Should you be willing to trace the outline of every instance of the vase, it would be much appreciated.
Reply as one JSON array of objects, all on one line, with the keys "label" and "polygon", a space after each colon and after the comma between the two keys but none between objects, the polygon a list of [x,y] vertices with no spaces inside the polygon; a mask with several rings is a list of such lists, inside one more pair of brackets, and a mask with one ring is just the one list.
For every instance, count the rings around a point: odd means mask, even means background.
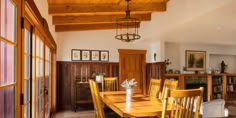
[{"label": "vase", "polygon": [[126,96],[132,96],[133,95],[133,91],[132,88],[128,88],[127,90],[126,88]]},{"label": "vase", "polygon": [[133,92],[132,88],[127,88],[126,91],[126,101],[129,102],[131,101],[132,96]]}]

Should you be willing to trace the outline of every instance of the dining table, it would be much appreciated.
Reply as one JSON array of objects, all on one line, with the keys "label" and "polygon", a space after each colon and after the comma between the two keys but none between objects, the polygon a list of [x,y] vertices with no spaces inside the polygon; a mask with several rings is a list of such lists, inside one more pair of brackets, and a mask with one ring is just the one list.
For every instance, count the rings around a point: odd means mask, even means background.
[{"label": "dining table", "polygon": [[[123,118],[128,117],[146,117],[157,116],[161,116],[162,110],[162,104],[163,104],[161,100],[156,98],[151,97],[141,94],[135,93],[134,92],[132,96],[127,96],[125,91],[114,91],[110,92],[100,92],[100,94],[101,98],[104,103],[105,104],[120,116]],[[167,105],[167,113],[170,110],[169,105]]]}]

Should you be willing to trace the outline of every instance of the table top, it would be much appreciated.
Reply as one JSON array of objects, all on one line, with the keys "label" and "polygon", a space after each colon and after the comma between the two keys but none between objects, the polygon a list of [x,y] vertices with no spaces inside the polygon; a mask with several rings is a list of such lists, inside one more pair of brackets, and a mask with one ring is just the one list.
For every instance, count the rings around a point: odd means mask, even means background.
[{"label": "table top", "polygon": [[[141,94],[134,94],[131,98],[126,96],[126,95],[125,91],[116,91],[114,92],[100,92],[100,95],[104,103],[114,111],[122,117],[140,117],[157,116],[161,116],[162,110],[162,101],[156,98],[151,98],[147,96],[145,96]],[[169,106],[166,108],[169,109]]]}]

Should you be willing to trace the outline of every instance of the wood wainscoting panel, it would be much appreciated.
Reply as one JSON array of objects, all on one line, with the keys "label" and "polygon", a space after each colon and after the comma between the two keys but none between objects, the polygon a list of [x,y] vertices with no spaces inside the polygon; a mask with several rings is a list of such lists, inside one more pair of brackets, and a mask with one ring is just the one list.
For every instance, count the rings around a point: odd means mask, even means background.
[{"label": "wood wainscoting panel", "polygon": [[[89,79],[96,79],[92,77],[93,72],[94,73],[105,73],[105,76],[110,77],[112,76],[117,77],[119,76],[119,65],[118,63],[108,62],[71,62],[57,61],[57,93],[56,97],[57,101],[57,110],[63,110],[76,108],[75,107],[76,100],[78,104],[79,103],[81,102],[75,99],[82,99],[80,100],[84,100],[84,98],[89,98],[88,101],[92,101],[90,96],[88,96],[88,92],[84,93],[86,94],[76,95],[75,89],[76,90],[75,82],[80,82],[82,77],[82,81],[85,82]],[[87,90],[88,89],[82,88],[80,89],[82,90],[83,89]],[[81,87],[86,87],[87,86],[83,86]]]},{"label": "wood wainscoting panel", "polygon": [[[56,89],[57,111],[69,109],[70,110],[74,110],[75,106],[79,106],[75,102],[79,103],[78,98],[83,101],[86,97],[87,98],[91,99],[91,96],[88,96],[88,92],[85,91],[85,94],[77,95],[75,94],[80,93],[75,91],[76,90],[76,86],[75,82],[80,82],[82,76],[82,82],[86,81],[86,69],[87,71],[87,79],[92,78],[92,74],[95,72],[96,73],[105,73],[107,77],[111,76],[116,77],[118,77],[119,85],[120,88],[120,83],[124,81],[124,79],[120,79],[119,74],[119,69],[120,67],[118,62],[73,62],[57,61],[57,82]],[[148,87],[150,82],[149,82],[151,77],[154,78],[160,79],[164,80],[161,82],[164,82],[165,76],[165,63],[163,62],[148,63],[144,62],[144,64],[140,67],[134,66],[130,66],[126,65],[125,67],[129,70],[135,70],[135,71],[139,70],[144,67],[143,74],[142,78],[143,77],[145,79],[139,80],[139,85],[143,88],[139,90],[142,90],[146,92]],[[135,59],[134,61],[130,61],[128,58],[129,63],[131,63],[135,65],[139,65],[140,59]],[[130,73],[132,74],[128,74],[129,77],[133,77],[133,74],[137,79],[137,75]],[[81,90],[83,91],[88,89],[86,87],[82,86]],[[123,88],[121,89],[119,90],[123,90]]]},{"label": "wood wainscoting panel", "polygon": [[161,83],[161,90],[165,80],[165,74],[166,66],[165,62],[156,62],[154,63],[147,63],[146,66],[146,73],[147,71],[146,78],[147,88],[149,88],[150,78],[160,79],[162,80]]}]

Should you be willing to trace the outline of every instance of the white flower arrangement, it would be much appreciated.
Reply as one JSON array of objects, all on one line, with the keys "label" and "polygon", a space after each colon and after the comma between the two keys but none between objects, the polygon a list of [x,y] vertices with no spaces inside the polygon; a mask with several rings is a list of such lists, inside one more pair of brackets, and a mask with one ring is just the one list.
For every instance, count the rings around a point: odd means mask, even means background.
[{"label": "white flower arrangement", "polygon": [[134,78],[129,81],[127,79],[120,85],[123,87],[127,89],[130,89],[137,85],[137,83]]}]

